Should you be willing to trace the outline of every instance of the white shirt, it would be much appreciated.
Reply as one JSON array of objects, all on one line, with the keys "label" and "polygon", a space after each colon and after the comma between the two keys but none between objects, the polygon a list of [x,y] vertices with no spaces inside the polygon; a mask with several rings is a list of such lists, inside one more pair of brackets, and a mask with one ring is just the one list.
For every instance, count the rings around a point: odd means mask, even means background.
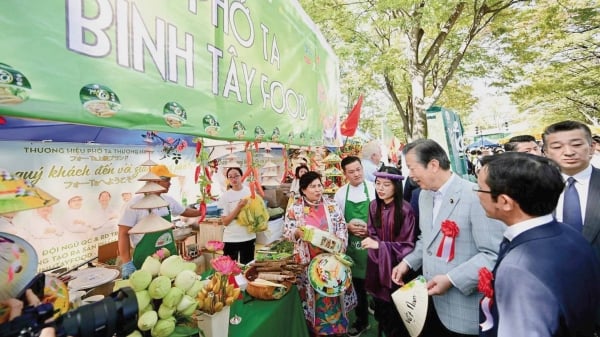
[{"label": "white shirt", "polygon": [[[348,191],[348,200],[352,202],[360,202],[365,201],[367,197],[364,192],[364,185],[365,184],[361,183],[357,186],[353,186],[348,183],[342,186],[334,195],[334,199],[340,208],[342,215],[345,211],[346,191]],[[370,181],[365,180],[369,198],[369,202],[376,199],[374,183]]]},{"label": "white shirt", "polygon": [[374,182],[375,178],[374,173],[378,171],[381,166],[381,164],[377,165],[367,158],[368,159],[361,159],[361,163],[363,167],[364,177],[365,180],[369,181]]},{"label": "white shirt", "polygon": [[[219,199],[218,206],[223,209],[222,215],[227,215],[233,212],[233,211],[241,199],[250,196],[250,191],[247,186],[243,186],[241,190],[237,191],[230,189],[223,193]],[[256,233],[248,233],[247,227],[240,225],[237,221],[237,219],[233,219],[230,224],[224,227],[223,242],[245,242],[256,238]]]},{"label": "white shirt", "polygon": [[[587,168],[573,176],[576,181],[574,184],[578,193],[581,208],[582,220],[585,221],[585,215],[587,203],[589,186],[591,177],[592,170],[592,166],[590,164]],[[565,189],[560,195],[556,209],[556,220],[563,222],[563,216],[564,194],[567,184],[567,180],[570,176],[563,174],[562,175],[565,182]]]},{"label": "white shirt", "polygon": [[455,179],[455,174],[452,174],[448,180],[436,191],[432,191],[433,195],[433,216],[432,218],[434,223],[437,216],[441,207],[442,202],[445,194],[447,194],[448,189],[453,179]]},{"label": "white shirt", "polygon": [[[163,207],[150,209],[133,209],[129,207],[143,198],[143,195],[138,195],[131,199],[127,205],[126,210],[119,221],[119,225],[125,225],[123,226],[133,227],[151,212],[152,213],[162,217],[168,215],[170,210],[171,217],[177,216],[184,212],[185,208],[180,203],[170,196],[166,194],[162,194],[159,196],[169,203],[169,207]],[[143,234],[131,234],[130,238],[133,245],[137,245],[143,236]]]},{"label": "white shirt", "polygon": [[552,214],[546,215],[530,219],[515,224],[511,226],[508,226],[504,233],[504,237],[511,241],[516,237],[524,232],[534,228],[545,224],[551,222],[553,218]]}]

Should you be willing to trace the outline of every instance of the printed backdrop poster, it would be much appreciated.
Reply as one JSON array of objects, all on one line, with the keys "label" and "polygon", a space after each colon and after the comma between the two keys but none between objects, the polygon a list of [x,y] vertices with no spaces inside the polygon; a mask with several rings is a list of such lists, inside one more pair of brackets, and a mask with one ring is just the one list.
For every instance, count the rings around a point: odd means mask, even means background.
[{"label": "printed backdrop poster", "polygon": [[[18,234],[33,245],[38,255],[40,271],[62,266],[73,267],[96,256],[98,244],[103,244],[117,240],[118,221],[125,204],[144,184],[136,179],[147,172],[149,167],[139,165],[150,158],[143,146],[104,146],[88,144],[27,142],[3,142],[0,151],[0,162],[3,168],[15,175],[26,179],[60,200],[53,206],[20,212],[12,219],[13,226],[18,229]],[[186,197],[193,202],[199,191],[198,186],[194,184],[193,175],[195,167],[194,148],[188,148],[182,152],[177,164],[169,157],[163,157],[159,147],[149,156],[152,161],[169,166],[169,170],[181,176],[173,179],[169,194],[177,200],[181,200]],[[4,219],[0,219],[0,231],[6,231],[1,226]]]},{"label": "printed backdrop poster", "polygon": [[0,34],[3,46],[0,50],[0,115],[35,118],[90,125],[168,132],[229,140],[261,140],[302,145],[339,145],[338,100],[339,84],[337,59],[314,24],[295,0],[236,1],[232,0],[93,0],[33,1],[3,0],[0,4]]}]

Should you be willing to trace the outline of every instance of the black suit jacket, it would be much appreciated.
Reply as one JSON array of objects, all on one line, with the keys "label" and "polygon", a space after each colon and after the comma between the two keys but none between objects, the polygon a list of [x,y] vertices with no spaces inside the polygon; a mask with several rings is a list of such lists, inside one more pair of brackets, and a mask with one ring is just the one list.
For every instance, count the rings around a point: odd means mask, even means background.
[{"label": "black suit jacket", "polygon": [[587,203],[586,209],[583,229],[582,233],[584,237],[592,246],[596,255],[600,262],[600,169],[593,167],[589,185]]}]

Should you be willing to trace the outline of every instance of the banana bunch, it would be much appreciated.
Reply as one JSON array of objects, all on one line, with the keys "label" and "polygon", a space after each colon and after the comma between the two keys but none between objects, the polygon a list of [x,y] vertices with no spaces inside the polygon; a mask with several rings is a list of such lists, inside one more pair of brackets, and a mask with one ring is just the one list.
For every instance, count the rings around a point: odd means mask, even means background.
[{"label": "banana bunch", "polygon": [[263,199],[259,195],[255,195],[254,199],[250,197],[247,198],[249,201],[240,212],[237,218],[238,223],[243,226],[247,226],[247,231],[250,233],[255,233],[264,231],[268,229],[268,221],[270,216],[265,206]]},{"label": "banana bunch", "polygon": [[178,317],[191,317],[198,307],[198,303],[195,299],[202,287],[202,283],[195,271],[196,267],[195,263],[186,261],[177,255],[166,257],[158,267],[156,257],[149,256],[140,269],[134,272],[129,279],[119,282],[119,287],[129,286],[135,291],[139,309],[138,328],[133,335],[145,335],[139,332],[150,331],[151,337],[165,337],[170,335],[174,332]]},{"label": "banana bunch", "polygon": [[229,284],[227,276],[221,275],[219,273],[215,273],[211,279],[206,281],[204,285],[197,294],[196,300],[198,304],[198,309],[209,314],[213,314],[222,310],[224,306],[228,306],[232,304],[234,300],[238,298],[240,294],[240,288],[234,288],[234,284]]}]

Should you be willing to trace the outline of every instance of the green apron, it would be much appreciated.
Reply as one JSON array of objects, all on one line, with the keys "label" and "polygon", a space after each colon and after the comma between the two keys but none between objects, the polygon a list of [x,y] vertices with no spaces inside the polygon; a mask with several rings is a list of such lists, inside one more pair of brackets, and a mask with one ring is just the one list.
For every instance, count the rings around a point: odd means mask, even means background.
[{"label": "green apron", "polygon": [[[159,249],[163,247],[167,248],[173,256],[178,254],[176,247],[172,228],[163,231],[148,233],[144,234],[142,238],[135,248],[133,253],[133,257],[132,261],[137,269],[140,269],[146,258],[147,257],[155,253]],[[169,213],[161,218],[171,222],[171,213],[169,208]]]},{"label": "green apron", "polygon": [[[346,253],[348,255],[353,259],[354,263],[352,267],[352,274],[353,278],[365,279],[366,275],[366,268],[368,257],[368,250],[361,248],[361,242],[363,239],[354,235],[349,232],[348,239],[348,247]],[[353,202],[348,200],[348,196],[350,185],[347,189],[345,199],[345,207],[344,216],[347,222],[353,219],[360,219],[366,222],[368,222],[370,200],[366,183],[363,182],[366,200],[361,202]]]}]

